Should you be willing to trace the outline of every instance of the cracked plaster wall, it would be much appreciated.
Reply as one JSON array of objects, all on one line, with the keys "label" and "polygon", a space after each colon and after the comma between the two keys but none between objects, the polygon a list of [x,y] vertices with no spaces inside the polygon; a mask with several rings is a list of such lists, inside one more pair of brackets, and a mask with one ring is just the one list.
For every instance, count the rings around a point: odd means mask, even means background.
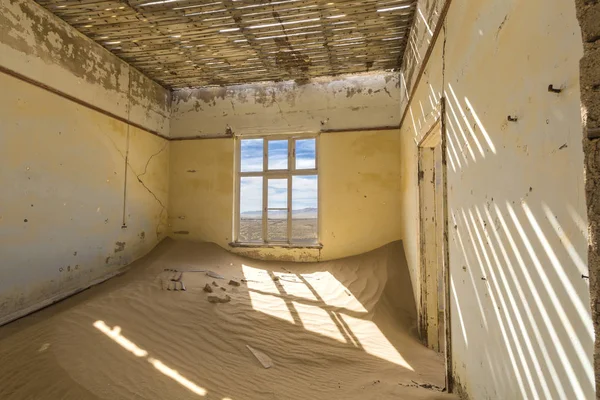
[{"label": "cracked plaster wall", "polygon": [[302,132],[318,132],[324,130],[358,130],[375,127],[398,127],[400,120],[400,111],[398,106],[400,99],[400,85],[397,73],[372,73],[336,78],[317,78],[302,86],[292,82],[274,82],[222,87],[214,87],[176,90],[173,94],[171,137],[224,136],[228,125],[236,135],[297,133]]},{"label": "cracked plaster wall", "polygon": [[[0,325],[116,274],[128,264],[150,251],[166,235],[167,221],[169,154],[168,141],[156,136],[8,75],[0,73],[0,188]],[[127,189],[125,212],[126,229],[122,229],[125,181]],[[128,154],[127,180],[125,180],[125,158]]]},{"label": "cracked plaster wall", "polygon": [[164,136],[168,136],[171,100],[170,92],[148,78],[31,0],[0,0],[0,67],[10,70],[71,96],[116,116]]},{"label": "cracked plaster wall", "polygon": [[[560,2],[550,7],[543,1],[452,0],[442,33],[436,42],[401,129],[403,173],[402,194],[403,240],[417,299],[420,294],[418,224],[419,211],[417,157],[417,143],[440,115],[442,95],[446,105],[444,119],[447,140],[449,265],[451,280],[452,369],[455,380],[455,390],[465,398],[480,399],[596,399],[592,359],[594,338],[590,308],[587,255],[588,232],[581,139],[580,79],[578,61],[582,55],[581,39],[573,2]],[[550,84],[563,90],[559,93],[548,92]]]}]

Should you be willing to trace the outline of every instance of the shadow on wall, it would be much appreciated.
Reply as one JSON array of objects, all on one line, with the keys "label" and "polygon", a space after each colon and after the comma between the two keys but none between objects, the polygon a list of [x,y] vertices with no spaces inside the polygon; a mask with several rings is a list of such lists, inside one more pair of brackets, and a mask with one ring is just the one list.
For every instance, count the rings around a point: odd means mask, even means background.
[{"label": "shadow on wall", "polygon": [[[363,255],[327,263],[307,264],[260,262],[233,255],[213,244],[198,244],[166,240],[127,274],[0,330],[0,375],[12,377],[0,390],[0,395],[30,396],[43,387],[44,395],[65,398],[175,398],[182,399],[203,397],[221,400],[278,398],[347,399],[408,397],[418,399],[455,398],[440,391],[444,378],[442,362],[438,355],[420,345],[414,335],[415,314],[411,288],[400,241]],[[183,277],[187,291],[161,291],[164,268],[185,270]],[[273,367],[265,370],[246,346],[267,355]],[[41,347],[29,357],[23,357],[24,343],[32,340]],[[224,299],[227,304],[210,304],[209,295]],[[34,383],[28,378],[32,373],[41,378]],[[211,277],[205,274],[206,269],[216,271]],[[240,286],[227,284],[232,277]]]},{"label": "shadow on wall", "polygon": [[405,105],[412,93],[418,86],[418,82],[419,77],[417,71],[426,60],[426,58],[435,35],[434,31],[438,25],[438,22],[444,13],[443,9],[447,0],[418,0],[416,9],[414,25],[410,31],[406,50],[403,56],[400,75],[401,91],[401,104]]},{"label": "shadow on wall", "polygon": [[[572,135],[569,130],[579,115],[566,112],[560,98],[549,108],[530,109],[530,115],[501,115],[502,110],[488,110],[484,116],[477,113],[477,103],[448,83],[444,91],[448,170],[448,221],[450,253],[454,367],[461,384],[471,393],[485,394],[493,399],[504,394],[520,398],[585,399],[594,397],[594,374],[592,356],[594,333],[590,314],[587,257],[587,224],[584,217],[582,155],[579,135]],[[431,121],[440,116],[440,94],[429,84],[428,105],[414,101],[409,112],[417,143]],[[543,131],[543,140],[539,135],[539,118],[547,118],[544,125],[555,125]],[[491,136],[485,126],[499,126],[499,131]],[[481,380],[487,376],[492,382]]]}]

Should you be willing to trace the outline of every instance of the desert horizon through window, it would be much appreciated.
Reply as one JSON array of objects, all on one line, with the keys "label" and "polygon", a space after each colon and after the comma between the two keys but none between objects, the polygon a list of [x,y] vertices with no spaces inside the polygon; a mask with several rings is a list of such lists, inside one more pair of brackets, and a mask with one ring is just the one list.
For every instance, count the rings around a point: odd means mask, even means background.
[{"label": "desert horizon through window", "polygon": [[238,148],[239,171],[238,178],[238,207],[237,242],[250,244],[273,243],[296,245],[318,245],[318,184],[317,161],[317,140],[316,136],[290,137],[273,137],[241,139]]}]

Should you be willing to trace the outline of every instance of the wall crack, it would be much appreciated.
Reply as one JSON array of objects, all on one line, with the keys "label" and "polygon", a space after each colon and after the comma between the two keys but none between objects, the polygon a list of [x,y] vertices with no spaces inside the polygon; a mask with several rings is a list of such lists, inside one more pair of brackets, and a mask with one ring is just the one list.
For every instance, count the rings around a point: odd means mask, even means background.
[{"label": "wall crack", "polygon": [[291,127],[291,125],[290,123],[285,116],[285,115],[282,110],[279,103],[275,98],[275,95],[273,98],[273,101],[277,106],[281,115],[283,120],[287,123],[288,127]]},{"label": "wall crack", "polygon": [[144,172],[138,175],[137,176],[138,180],[139,180],[141,176],[145,175],[147,173],[147,169],[150,162],[155,156],[157,156],[163,152],[167,147],[169,142],[167,141],[165,141],[165,143],[163,147],[156,153],[152,154],[149,158],[144,168]]}]

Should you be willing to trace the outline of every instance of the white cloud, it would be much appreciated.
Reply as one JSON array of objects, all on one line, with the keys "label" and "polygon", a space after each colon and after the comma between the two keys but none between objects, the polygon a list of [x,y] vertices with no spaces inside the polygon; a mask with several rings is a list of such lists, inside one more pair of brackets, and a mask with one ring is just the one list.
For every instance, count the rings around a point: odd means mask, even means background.
[{"label": "white cloud", "polygon": [[253,211],[258,211],[262,210],[262,177],[241,177],[240,194],[240,212]]},{"label": "white cloud", "polygon": [[263,139],[246,139],[241,141],[241,171],[248,172],[263,171]]},{"label": "white cloud", "polygon": [[306,208],[317,208],[318,204],[318,180],[316,175],[314,176],[294,176],[292,186],[292,209],[295,210]]}]

